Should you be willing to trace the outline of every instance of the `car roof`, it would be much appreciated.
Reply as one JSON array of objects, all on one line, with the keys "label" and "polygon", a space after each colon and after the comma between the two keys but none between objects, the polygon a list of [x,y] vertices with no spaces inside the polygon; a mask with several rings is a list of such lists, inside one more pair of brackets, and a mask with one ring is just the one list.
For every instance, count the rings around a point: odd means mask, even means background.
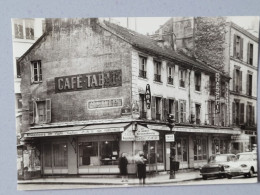
[{"label": "car roof", "polygon": [[214,156],[232,156],[236,154],[213,154],[215,155],[211,155]]},{"label": "car roof", "polygon": [[242,152],[244,153],[239,153],[236,155],[241,155],[252,154],[256,154],[256,152]]}]

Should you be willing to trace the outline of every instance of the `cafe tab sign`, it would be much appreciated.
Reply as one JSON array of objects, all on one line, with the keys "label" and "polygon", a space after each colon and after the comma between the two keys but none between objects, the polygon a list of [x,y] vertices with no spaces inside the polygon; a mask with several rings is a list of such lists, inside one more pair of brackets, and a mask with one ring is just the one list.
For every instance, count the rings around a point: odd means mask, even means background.
[{"label": "cafe tab sign", "polygon": [[151,101],[151,93],[150,86],[148,83],[146,86],[145,97],[147,109],[150,109]]},{"label": "cafe tab sign", "polygon": [[215,76],[216,89],[215,90],[215,103],[216,101],[215,109],[215,113],[220,113],[220,74],[218,73],[216,73]]},{"label": "cafe tab sign", "polygon": [[121,134],[122,136],[122,141],[155,141],[159,140],[159,132],[155,131],[143,126],[139,125],[137,125],[137,131],[134,133],[132,129],[132,126],[130,126]]}]

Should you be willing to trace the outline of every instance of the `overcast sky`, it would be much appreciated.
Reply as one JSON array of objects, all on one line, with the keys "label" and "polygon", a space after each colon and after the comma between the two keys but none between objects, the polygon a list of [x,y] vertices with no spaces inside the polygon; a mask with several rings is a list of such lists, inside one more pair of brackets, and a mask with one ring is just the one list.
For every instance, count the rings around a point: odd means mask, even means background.
[{"label": "overcast sky", "polygon": [[[152,34],[171,17],[139,17],[137,18],[129,18],[128,23],[129,21],[130,28],[134,30],[136,27],[136,31],[143,34],[148,34],[146,33]],[[233,22],[246,29],[252,29],[251,33],[258,37],[259,25],[259,17],[257,16],[241,16],[237,17],[231,16],[233,17],[229,17]],[[111,19],[125,27],[127,26],[127,18],[113,18]],[[136,25],[135,23],[136,20]]]}]

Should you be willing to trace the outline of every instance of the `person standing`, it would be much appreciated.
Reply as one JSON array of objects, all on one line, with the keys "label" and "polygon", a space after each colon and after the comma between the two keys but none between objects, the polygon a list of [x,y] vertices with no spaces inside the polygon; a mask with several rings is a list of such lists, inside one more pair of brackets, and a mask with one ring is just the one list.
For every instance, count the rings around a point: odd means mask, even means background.
[{"label": "person standing", "polygon": [[126,153],[122,153],[120,158],[119,161],[119,165],[120,173],[122,178],[122,182],[125,182],[123,181],[127,182],[128,180],[128,174],[127,167],[128,161],[126,157]]},{"label": "person standing", "polygon": [[144,154],[141,150],[141,152],[139,152],[139,156],[136,160],[137,168],[137,172],[139,180],[139,184],[143,184],[143,185],[145,184],[146,174],[146,161],[147,161],[144,156]]}]

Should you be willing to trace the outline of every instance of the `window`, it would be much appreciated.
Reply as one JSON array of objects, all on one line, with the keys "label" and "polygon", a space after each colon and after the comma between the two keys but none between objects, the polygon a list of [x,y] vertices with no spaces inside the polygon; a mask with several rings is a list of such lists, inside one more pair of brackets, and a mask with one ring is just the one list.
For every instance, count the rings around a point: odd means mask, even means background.
[{"label": "window", "polygon": [[15,38],[20,39],[34,40],[34,20],[30,19],[26,19],[22,20],[15,19],[14,22],[14,34]]},{"label": "window", "polygon": [[111,165],[118,164],[119,150],[119,143],[116,141],[104,141],[100,143],[100,152],[102,165]]},{"label": "window", "polygon": [[21,73],[20,64],[18,63],[18,59],[20,58],[16,58],[16,72],[17,78],[21,78]]},{"label": "window", "polygon": [[22,98],[21,94],[16,94],[16,102],[17,100],[16,105],[16,109],[22,109]]},{"label": "window", "polygon": [[239,71],[241,70],[235,68],[233,74],[233,90],[238,93],[241,92],[242,92],[242,71]]},{"label": "window", "polygon": [[212,154],[224,154],[228,153],[228,142],[227,140],[223,140],[223,137],[222,139],[220,138],[213,138],[212,149]]},{"label": "window", "polygon": [[169,106],[168,110],[169,114],[175,114],[174,111],[174,100],[169,99],[168,101],[169,103],[168,107]]},{"label": "window", "polygon": [[252,77],[253,75],[252,74],[248,74],[247,77],[247,95],[252,96],[252,79],[253,81]]},{"label": "window", "polygon": [[215,77],[214,76],[210,76],[209,83],[209,89],[210,95],[215,95],[216,85]]},{"label": "window", "polygon": [[150,164],[155,164],[156,162],[159,163],[163,163],[163,141],[161,140],[157,141],[159,142],[152,141],[148,141],[144,142],[143,147],[144,155],[147,159],[147,163]]},{"label": "window", "polygon": [[247,116],[246,114],[247,124],[249,126],[254,126],[255,124],[255,115],[254,111],[255,113],[254,109],[255,110],[253,105],[250,103],[247,104],[246,112]]},{"label": "window", "polygon": [[32,64],[32,83],[34,83],[41,82],[42,80],[42,72],[41,61],[35,61],[31,62]]},{"label": "window", "polygon": [[30,114],[29,113],[30,119],[30,123],[33,124],[47,123],[51,122],[51,101],[50,99],[46,99],[46,100],[37,101],[33,101],[29,102],[29,106]]},{"label": "window", "polygon": [[180,123],[185,123],[186,121],[186,101],[185,100],[181,100],[179,101],[180,109]]},{"label": "window", "polygon": [[146,75],[146,68],[147,58],[140,56],[139,57],[139,77],[143,78],[147,78]]},{"label": "window", "polygon": [[80,166],[85,165],[100,165],[100,162],[98,158],[98,142],[81,142],[83,143],[79,143],[79,164]]},{"label": "window", "polygon": [[201,73],[195,72],[195,91],[200,91],[201,89]]},{"label": "window", "polygon": [[161,120],[161,98],[160,97],[156,97],[155,99],[155,103],[156,115],[156,120]]},{"label": "window", "polygon": [[227,117],[227,105],[225,103],[221,103],[220,116],[220,124],[218,125],[225,126],[227,125],[228,118]]},{"label": "window", "polygon": [[236,58],[242,60],[243,58],[243,38],[239,37],[241,36],[234,35],[234,39],[233,50],[233,54],[234,58]]},{"label": "window", "polygon": [[253,65],[253,44],[249,43],[248,42],[247,55],[247,63],[251,65]]},{"label": "window", "polygon": [[161,62],[155,61],[154,62],[154,81],[161,82]]},{"label": "window", "polygon": [[174,73],[174,67],[170,65],[168,65],[167,68],[167,74],[168,78],[167,76],[167,82],[168,84],[173,85],[174,79],[173,80],[174,76],[173,77]]},{"label": "window", "polygon": [[146,106],[145,95],[144,94],[140,94],[139,96],[140,108],[140,118],[142,119],[146,119]]},{"label": "window", "polygon": [[234,125],[239,125],[240,121],[239,118],[240,120],[240,105],[239,101],[234,101],[236,102],[233,102],[232,110],[233,114],[232,112],[233,122]]},{"label": "window", "polygon": [[186,75],[186,71],[182,69],[179,69],[179,86],[185,88],[185,83]]},{"label": "window", "polygon": [[215,125],[215,101],[209,100],[208,103],[208,115],[209,125]]},{"label": "window", "polygon": [[200,160],[207,160],[207,139],[203,137],[198,137],[193,140],[194,146],[194,159],[195,161]]},{"label": "window", "polygon": [[183,162],[187,162],[188,156],[187,157],[188,153],[188,143],[186,138],[177,138],[175,142],[171,142],[171,146],[170,147],[174,150],[173,152],[172,150],[173,154],[177,154],[175,156],[177,161]]},{"label": "window", "polygon": [[201,106],[200,104],[195,104],[196,116],[196,124],[200,124],[201,122],[200,118]]},{"label": "window", "polygon": [[220,91],[221,95],[220,93],[221,97],[225,97],[226,93],[226,83],[223,81],[221,81],[221,87],[220,85],[221,89],[221,93]]}]

